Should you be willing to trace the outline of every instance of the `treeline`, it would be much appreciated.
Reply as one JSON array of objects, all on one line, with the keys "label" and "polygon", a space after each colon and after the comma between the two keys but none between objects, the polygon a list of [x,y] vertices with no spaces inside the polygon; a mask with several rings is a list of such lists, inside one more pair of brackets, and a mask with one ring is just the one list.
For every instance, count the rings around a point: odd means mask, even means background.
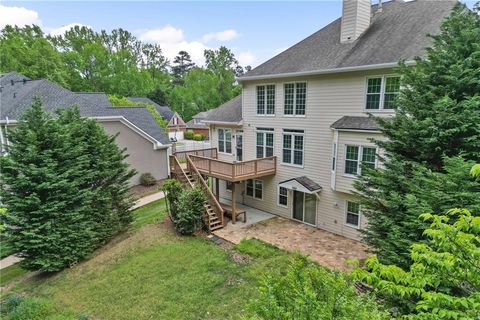
[{"label": "treeline", "polygon": [[179,113],[188,121],[195,114],[215,107],[239,94],[241,90],[235,82],[235,76],[240,75],[251,68],[240,66],[234,55],[229,49],[222,47],[217,50],[205,50],[205,66],[196,66],[186,51],[180,51],[173,61],[168,61],[159,45],[142,42],[129,32],[121,28],[113,30],[109,33],[105,31],[98,32],[86,27],[75,26],[62,35],[52,36],[44,33],[40,27],[34,25],[22,27],[7,26],[0,32],[0,72],[16,71],[32,78],[46,78],[73,91],[90,91],[103,92],[120,96],[146,96],[162,105],[166,104]]}]

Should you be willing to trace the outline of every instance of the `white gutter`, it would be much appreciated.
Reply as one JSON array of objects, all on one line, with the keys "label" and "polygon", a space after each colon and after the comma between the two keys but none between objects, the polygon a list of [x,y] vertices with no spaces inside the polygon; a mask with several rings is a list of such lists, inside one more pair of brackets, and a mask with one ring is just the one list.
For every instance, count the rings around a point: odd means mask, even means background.
[{"label": "white gutter", "polygon": [[[327,74],[341,73],[357,71],[365,71],[378,69],[391,68],[398,66],[398,62],[390,62],[392,63],[387,63],[368,65],[348,67],[328,69],[308,71],[296,72],[285,73],[265,75],[236,77],[238,78],[235,79],[239,82],[253,80],[258,80],[279,78],[307,76]],[[404,62],[408,66],[414,65],[416,62],[413,60],[409,60]]]},{"label": "white gutter", "polygon": [[382,134],[383,132],[379,130],[375,129],[344,129],[330,128],[334,131],[349,132],[356,132],[367,133],[365,132],[372,133],[377,133]]},{"label": "white gutter", "polygon": [[208,125],[209,124],[221,125],[238,126],[242,126],[243,124],[243,120],[242,120],[238,122],[233,122],[219,121],[207,120],[203,120],[202,122]]}]

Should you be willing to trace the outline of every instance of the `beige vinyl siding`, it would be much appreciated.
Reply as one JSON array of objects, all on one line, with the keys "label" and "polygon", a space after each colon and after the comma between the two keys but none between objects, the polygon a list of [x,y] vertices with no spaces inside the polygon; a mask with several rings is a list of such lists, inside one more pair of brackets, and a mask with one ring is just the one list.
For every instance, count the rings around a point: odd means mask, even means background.
[{"label": "beige vinyl siding", "polygon": [[119,134],[115,141],[116,143],[121,149],[126,148],[126,152],[129,156],[125,160],[129,165],[137,171],[136,175],[130,179],[130,182],[133,186],[139,184],[139,178],[142,173],[150,173],[158,180],[167,178],[168,174],[168,170],[167,149],[154,150],[153,142],[147,140],[131,129],[119,121],[102,121],[100,123],[106,132],[113,135],[119,133]]},{"label": "beige vinyl siding", "polygon": [[[335,132],[329,127],[344,115],[355,116],[367,116],[364,110],[366,77],[371,74],[390,74],[391,70],[379,70],[368,73],[349,73],[311,77],[282,79],[276,82],[276,96],[275,117],[256,116],[256,85],[265,83],[272,83],[271,80],[263,82],[257,81],[243,83],[243,132],[244,160],[255,159],[256,155],[255,147],[256,143],[255,128],[260,127],[274,128],[274,153],[277,157],[277,175],[263,178],[263,199],[259,200],[244,196],[239,201],[247,205],[288,218],[292,218],[292,195],[289,191],[287,208],[277,205],[278,183],[292,178],[305,175],[321,185],[323,189],[319,194],[321,199],[317,201],[317,216],[316,227],[354,239],[359,239],[359,233],[357,229],[345,225],[345,206],[347,200],[354,200],[354,196],[348,193],[349,188],[344,182],[340,181],[340,187],[344,192],[332,190],[332,149]],[[307,81],[306,115],[301,117],[283,116],[283,83]],[[304,130],[304,166],[300,167],[282,164],[282,129],[297,129]],[[340,155],[344,153],[342,144],[346,143],[350,137],[354,141],[368,142],[367,137],[379,137],[379,134],[369,133],[342,133],[338,134],[339,144],[337,151],[336,173],[343,172],[343,164]],[[216,131],[212,129],[212,147],[217,145]],[[222,197],[231,198],[230,192],[226,193],[222,187]],[[366,225],[366,220],[361,215],[360,222],[362,227]],[[236,189],[244,191],[243,183]],[[382,117],[392,114],[383,112]]]}]

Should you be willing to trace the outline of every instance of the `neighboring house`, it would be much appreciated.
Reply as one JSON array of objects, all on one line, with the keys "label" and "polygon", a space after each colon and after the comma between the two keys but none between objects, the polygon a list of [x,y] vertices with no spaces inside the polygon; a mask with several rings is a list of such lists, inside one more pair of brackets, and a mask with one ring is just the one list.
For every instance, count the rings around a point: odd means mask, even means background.
[{"label": "neighboring house", "polygon": [[165,106],[161,106],[156,103],[149,98],[141,97],[128,97],[129,100],[133,102],[141,102],[155,106],[156,109],[163,118],[168,121],[167,128],[168,133],[170,138],[174,138],[178,140],[184,140],[184,133],[186,129],[186,124],[180,115],[176,112],[172,111],[169,107]]},{"label": "neighboring house", "polygon": [[116,140],[118,147],[126,149],[129,156],[125,161],[138,172],[130,181],[133,185],[138,184],[140,174],[149,172],[158,180],[168,178],[168,150],[170,143],[168,136],[158,125],[148,111],[141,107],[113,107],[109,101],[105,93],[75,93],[45,79],[32,80],[15,72],[11,72],[1,75],[0,80],[0,142],[5,153],[8,146],[8,131],[15,126],[20,116],[32,105],[33,100],[36,96],[41,99],[45,111],[52,112],[58,109],[78,106],[82,116],[96,119],[109,134],[119,134]]},{"label": "neighboring house", "polygon": [[192,131],[196,134],[203,134],[208,140],[209,136],[209,126],[203,122],[207,117],[209,111],[204,111],[195,115],[191,120],[186,123],[187,130]]},{"label": "neighboring house", "polygon": [[442,20],[452,11],[455,1],[393,1],[371,6],[370,0],[347,1],[343,3],[343,16],[307,38],[237,79],[243,88],[242,94],[209,113],[204,122],[210,126],[212,146],[217,147],[219,161],[211,160],[207,163],[200,152],[192,158],[201,173],[219,178],[219,198],[231,199],[233,189],[238,202],[284,217],[293,219],[353,239],[360,239],[359,231],[367,224],[353,191],[352,183],[361,172],[361,165],[379,167],[378,154],[382,153],[370,139],[382,139],[380,128],[367,115],[393,116],[392,102],[400,89],[400,78],[394,72],[399,60],[405,60],[408,65],[414,64],[414,57],[423,56],[431,41],[426,34],[437,34]]}]

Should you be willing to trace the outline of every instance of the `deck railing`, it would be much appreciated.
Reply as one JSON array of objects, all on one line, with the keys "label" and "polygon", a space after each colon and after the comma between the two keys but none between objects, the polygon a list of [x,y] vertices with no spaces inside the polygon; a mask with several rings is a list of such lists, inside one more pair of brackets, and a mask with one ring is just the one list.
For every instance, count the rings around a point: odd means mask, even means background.
[{"label": "deck railing", "polygon": [[231,162],[195,155],[189,155],[189,157],[200,173],[210,176],[218,177],[230,181],[240,181],[252,178],[275,174],[276,170],[276,156],[271,157],[261,158],[247,161],[235,162]]},{"label": "deck railing", "polygon": [[174,154],[180,162],[186,162],[186,155],[193,156],[199,156],[209,158],[217,159],[218,155],[217,148],[208,148],[206,149],[191,150],[183,151],[179,151],[174,153]]}]

